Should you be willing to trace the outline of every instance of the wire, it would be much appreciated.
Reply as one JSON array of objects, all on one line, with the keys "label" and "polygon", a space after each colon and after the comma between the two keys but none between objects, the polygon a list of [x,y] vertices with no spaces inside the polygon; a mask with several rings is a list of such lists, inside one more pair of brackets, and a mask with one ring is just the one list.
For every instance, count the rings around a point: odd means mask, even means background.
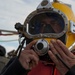
[{"label": "wire", "polygon": [[15,53],[17,54],[18,52],[18,59],[19,57],[21,52],[26,39],[24,38],[18,47]]}]

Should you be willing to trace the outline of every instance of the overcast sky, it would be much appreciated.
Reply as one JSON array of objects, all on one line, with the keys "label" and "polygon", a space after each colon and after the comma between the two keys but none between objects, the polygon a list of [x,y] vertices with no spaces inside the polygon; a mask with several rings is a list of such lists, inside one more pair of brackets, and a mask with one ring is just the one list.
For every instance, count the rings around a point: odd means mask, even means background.
[{"label": "overcast sky", "polygon": [[[23,24],[25,20],[25,19],[29,14],[30,13],[35,10],[42,0],[0,0],[0,29],[12,30],[16,30],[14,27],[15,23],[19,22]],[[13,35],[15,36],[0,36],[0,45],[3,45],[6,49],[8,53],[9,51],[17,48],[18,46],[18,39],[17,41],[18,37],[19,36]],[[75,0],[59,0],[59,1],[73,5],[72,6],[73,11],[75,14]],[[8,41],[11,40],[15,40],[11,42]]]}]

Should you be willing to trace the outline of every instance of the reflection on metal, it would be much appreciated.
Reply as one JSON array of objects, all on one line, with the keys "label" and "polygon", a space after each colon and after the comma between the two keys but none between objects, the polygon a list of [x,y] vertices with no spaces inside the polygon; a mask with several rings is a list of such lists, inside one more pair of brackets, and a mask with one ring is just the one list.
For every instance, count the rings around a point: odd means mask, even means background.
[{"label": "reflection on metal", "polygon": [[75,23],[72,21],[70,21],[70,31],[75,34]]},{"label": "reflection on metal", "polygon": [[72,52],[75,52],[75,41],[68,49]]}]

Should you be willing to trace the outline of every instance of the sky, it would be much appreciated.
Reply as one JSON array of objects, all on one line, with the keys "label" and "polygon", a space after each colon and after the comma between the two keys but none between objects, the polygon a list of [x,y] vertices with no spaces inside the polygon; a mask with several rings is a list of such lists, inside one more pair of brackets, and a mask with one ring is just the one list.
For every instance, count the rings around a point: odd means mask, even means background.
[{"label": "sky", "polygon": [[[26,18],[32,11],[36,10],[37,6],[39,5],[42,0],[0,0],[0,29],[11,30],[17,31],[16,30],[14,27],[14,26],[17,22],[21,22],[19,23],[23,24]],[[19,36],[18,35],[15,35],[11,36],[0,36],[0,45],[4,46],[5,47],[7,52],[8,52],[14,49],[16,50],[19,44],[19,40],[18,42]],[[72,8],[72,9],[75,15],[75,0],[58,0],[65,3],[71,4]],[[54,0],[49,0],[52,1]]]}]

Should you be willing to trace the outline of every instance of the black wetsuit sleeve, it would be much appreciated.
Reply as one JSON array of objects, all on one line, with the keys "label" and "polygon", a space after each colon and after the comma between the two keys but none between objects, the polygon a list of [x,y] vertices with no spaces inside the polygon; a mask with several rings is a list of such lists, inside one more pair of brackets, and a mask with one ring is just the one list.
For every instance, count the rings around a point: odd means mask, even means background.
[{"label": "black wetsuit sleeve", "polygon": [[75,75],[75,65],[65,74],[68,75]]},{"label": "black wetsuit sleeve", "polygon": [[6,66],[5,66],[0,75],[22,75],[26,73],[26,71],[22,66],[19,61],[17,57],[12,59],[11,59]]}]

